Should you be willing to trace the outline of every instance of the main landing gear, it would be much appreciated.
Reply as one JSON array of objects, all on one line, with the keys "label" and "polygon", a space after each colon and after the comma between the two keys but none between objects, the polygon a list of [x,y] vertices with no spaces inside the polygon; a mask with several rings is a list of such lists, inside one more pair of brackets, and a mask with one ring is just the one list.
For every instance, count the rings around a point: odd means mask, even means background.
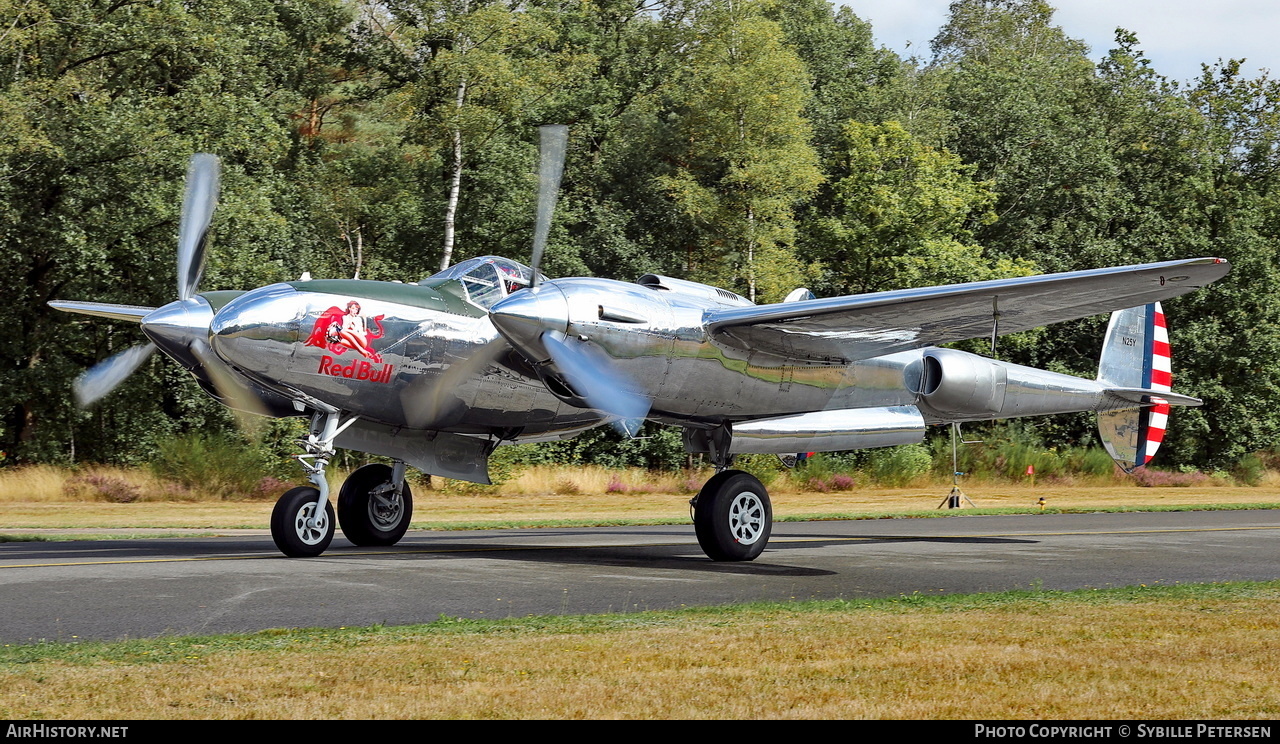
[{"label": "main landing gear", "polygon": [[767,491],[758,479],[744,471],[727,469],[734,457],[728,452],[732,434],[726,425],[705,434],[703,442],[718,472],[710,479],[690,503],[698,542],[706,555],[714,561],[749,561],[755,559],[767,545],[772,530],[772,507]]},{"label": "main landing gear", "polygon": [[407,531],[412,515],[412,494],[405,481],[405,464],[397,461],[394,467],[380,464],[367,465],[356,470],[343,485],[338,498],[338,520],[329,501],[329,488],[324,469],[335,452],[333,443],[337,436],[357,419],[354,415],[342,423],[338,412],[317,412],[312,418],[309,435],[299,442],[305,453],[296,456],[315,487],[297,487],[286,492],[276,503],[271,520],[271,533],[276,546],[286,555],[292,557],[319,556],[331,544],[339,518],[344,535],[354,544],[360,546],[389,546],[399,541]]},{"label": "main landing gear", "polygon": [[413,510],[411,490],[405,482],[405,464],[397,461],[394,468],[381,464],[372,464],[361,467],[351,474],[343,484],[338,499],[338,513],[341,529],[349,541],[358,546],[389,546],[399,542],[409,526]]},{"label": "main landing gear", "polygon": [[723,470],[706,483],[692,503],[695,529],[698,541],[706,556],[716,561],[749,561],[754,559],[765,549],[771,533],[772,511],[770,499],[764,486],[753,476],[743,471]]}]

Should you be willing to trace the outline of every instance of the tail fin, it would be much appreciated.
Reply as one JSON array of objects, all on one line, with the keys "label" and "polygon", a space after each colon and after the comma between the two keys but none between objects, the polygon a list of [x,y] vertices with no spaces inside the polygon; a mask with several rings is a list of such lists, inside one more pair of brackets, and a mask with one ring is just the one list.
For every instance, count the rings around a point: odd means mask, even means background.
[{"label": "tail fin", "polygon": [[1171,403],[1178,405],[1200,405],[1198,399],[1170,394],[1172,380],[1170,349],[1164,315],[1159,302],[1112,313],[1100,361],[1098,380],[1108,387],[1107,397],[1116,407],[1099,413],[1099,431],[1106,450],[1127,473],[1150,462],[1163,439]]}]

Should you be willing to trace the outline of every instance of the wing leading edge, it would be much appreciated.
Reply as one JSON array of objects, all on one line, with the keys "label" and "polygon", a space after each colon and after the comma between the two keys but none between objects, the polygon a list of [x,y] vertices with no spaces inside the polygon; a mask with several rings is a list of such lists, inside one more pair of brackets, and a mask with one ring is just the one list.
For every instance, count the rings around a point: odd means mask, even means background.
[{"label": "wing leading edge", "polygon": [[713,340],[734,348],[763,351],[788,357],[840,363],[967,339],[990,336],[994,328],[1001,335],[1163,300],[1194,291],[1226,275],[1231,265],[1221,258],[1202,258],[865,294],[707,312],[703,324]]}]

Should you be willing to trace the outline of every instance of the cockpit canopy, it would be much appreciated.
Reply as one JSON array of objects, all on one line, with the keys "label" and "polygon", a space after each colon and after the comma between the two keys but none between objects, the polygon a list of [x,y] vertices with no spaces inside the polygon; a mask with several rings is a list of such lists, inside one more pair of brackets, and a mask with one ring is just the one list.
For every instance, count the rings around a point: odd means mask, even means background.
[{"label": "cockpit canopy", "polygon": [[[436,286],[448,280],[457,280],[466,292],[469,300],[480,307],[487,309],[517,290],[527,288],[532,281],[533,269],[521,263],[497,256],[483,256],[464,261],[421,281],[419,285]],[[545,275],[539,274],[539,281],[546,281]]]}]

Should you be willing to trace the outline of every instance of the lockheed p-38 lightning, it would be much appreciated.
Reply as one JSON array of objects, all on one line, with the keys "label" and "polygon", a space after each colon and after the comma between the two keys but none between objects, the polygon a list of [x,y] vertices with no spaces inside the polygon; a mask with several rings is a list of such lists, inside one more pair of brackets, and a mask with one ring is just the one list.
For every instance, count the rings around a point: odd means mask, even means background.
[{"label": "lockheed p-38 lightning", "polygon": [[[211,155],[194,156],[188,175],[178,250],[178,300],[158,308],[72,301],[50,303],[61,310],[139,323],[150,343],[119,353],[83,375],[75,387],[84,406],[113,390],[157,348],[188,370],[206,392],[233,408],[275,417],[310,416],[299,459],[313,485],[291,489],[277,501],[270,524],[274,542],[288,556],[318,556],[330,545],[337,524],[356,546],[392,545],[403,537],[414,511],[405,469],[486,484],[488,455],[499,445],[562,439],[609,422],[630,433],[644,420],[682,427],[686,450],[706,454],[717,470],[692,502],[696,536],[705,553],[714,560],[739,561],[757,558],[769,540],[773,516],[768,492],[755,477],[731,467],[735,454],[841,451],[921,442],[929,425],[1096,410],[1103,441],[1120,466],[1129,470],[1147,463],[1160,443],[1170,405],[1198,405],[1201,401],[1170,392],[1169,345],[1159,301],[1191,292],[1224,276],[1230,268],[1222,259],[1202,258],[830,298],[798,290],[782,303],[759,305],[724,289],[651,273],[631,282],[592,278],[547,279],[538,271],[563,161],[564,129],[545,130],[532,266],[494,256],[469,259],[415,284],[337,279],[290,281],[244,291],[198,291],[206,237],[216,201],[219,162]],[[938,346],[965,339],[990,337],[1112,311],[1096,380],[1069,376]],[[339,491],[335,521],[325,470],[338,446],[390,458],[394,465],[369,464],[353,472]]]}]

